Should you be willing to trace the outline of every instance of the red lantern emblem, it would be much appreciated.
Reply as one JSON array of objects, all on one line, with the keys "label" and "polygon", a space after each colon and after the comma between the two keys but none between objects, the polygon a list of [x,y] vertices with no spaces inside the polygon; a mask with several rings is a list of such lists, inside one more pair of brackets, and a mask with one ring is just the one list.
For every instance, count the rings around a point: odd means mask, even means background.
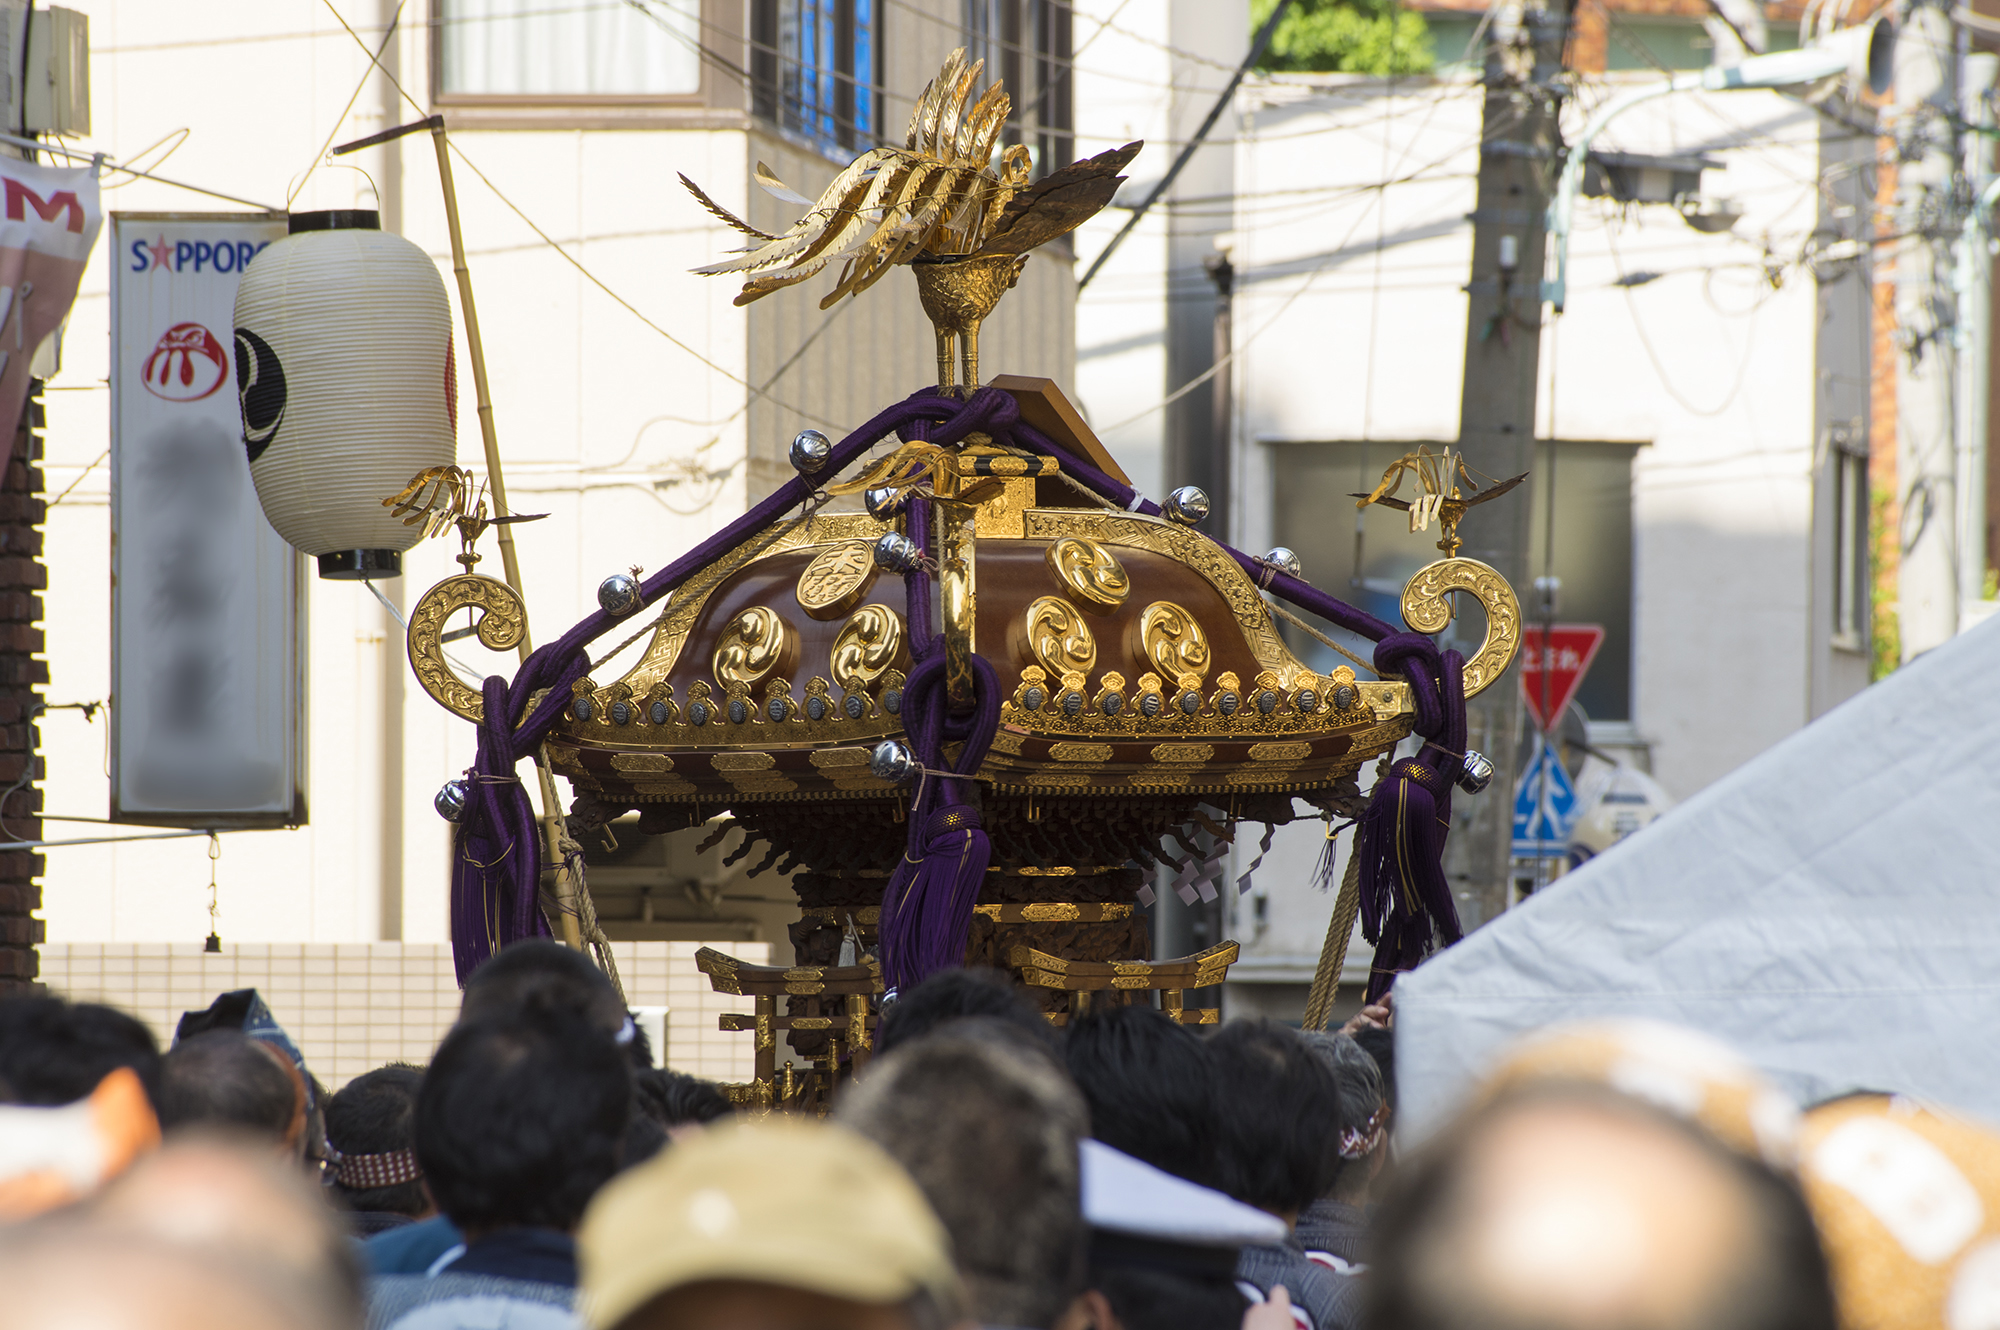
[{"label": "red lantern emblem", "polygon": [[157,396],[172,401],[196,401],[211,395],[223,384],[229,373],[228,357],[223,345],[205,326],[192,322],[184,322],[173,326],[164,333],[142,367],[142,378],[146,388]]}]

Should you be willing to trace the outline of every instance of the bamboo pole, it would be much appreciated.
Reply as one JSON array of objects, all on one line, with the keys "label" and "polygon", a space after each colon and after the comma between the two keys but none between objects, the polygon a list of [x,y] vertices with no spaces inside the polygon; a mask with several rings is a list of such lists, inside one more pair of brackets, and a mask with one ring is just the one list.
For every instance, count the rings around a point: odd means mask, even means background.
[{"label": "bamboo pole", "polygon": [[[488,478],[488,486],[496,518],[509,516],[503,472],[474,297],[466,257],[443,117],[434,115],[429,122],[437,156],[455,274],[464,324]],[[542,819],[548,863],[555,869],[561,866],[560,803],[545,749],[536,761],[542,804]],[[557,925],[564,945],[583,950],[579,902],[566,873],[555,872],[558,909]],[[505,581],[526,604],[511,523],[496,524]],[[532,641],[525,625],[518,652],[524,663],[533,651]]]}]

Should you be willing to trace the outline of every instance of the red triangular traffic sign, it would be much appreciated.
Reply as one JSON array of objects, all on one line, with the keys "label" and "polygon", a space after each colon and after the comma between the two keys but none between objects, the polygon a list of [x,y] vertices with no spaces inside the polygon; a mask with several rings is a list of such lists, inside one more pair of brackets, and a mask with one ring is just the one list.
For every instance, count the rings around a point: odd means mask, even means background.
[{"label": "red triangular traffic sign", "polygon": [[1545,630],[1542,625],[1526,625],[1523,634],[1521,681],[1524,698],[1539,727],[1546,732],[1563,715],[1604,640],[1605,629],[1598,625],[1554,625]]}]

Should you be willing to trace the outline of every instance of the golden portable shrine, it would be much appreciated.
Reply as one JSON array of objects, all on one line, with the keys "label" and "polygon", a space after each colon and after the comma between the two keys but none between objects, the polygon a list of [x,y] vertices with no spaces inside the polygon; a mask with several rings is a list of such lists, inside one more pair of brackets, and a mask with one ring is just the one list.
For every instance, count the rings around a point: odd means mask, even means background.
[{"label": "golden portable shrine", "polygon": [[[936,969],[971,964],[1010,971],[1058,1024],[1100,1001],[1155,1000],[1182,1022],[1214,1022],[1185,995],[1221,982],[1238,950],[1229,942],[1190,957],[1152,958],[1144,909],[1157,889],[1206,898],[1235,827],[1315,817],[1359,826],[1312,1000],[1322,1023],[1356,913],[1378,946],[1379,986],[1458,932],[1438,861],[1452,786],[1479,789],[1492,767],[1465,747],[1464,700],[1501,676],[1520,643],[1518,604],[1497,572],[1455,554],[1457,517],[1504,486],[1480,490],[1457,459],[1412,455],[1365,499],[1408,506],[1414,531],[1437,519],[1446,555],[1413,577],[1401,599],[1406,630],[1377,620],[1305,584],[1288,550],[1252,558],[1202,534],[1206,497],[1184,488],[1159,507],[1142,498],[1053,382],[979,375],[977,332],[1034,246],[1074,228],[1108,202],[1137,143],[1031,181],[1021,148],[994,156],[1008,104],[998,83],[972,98],[981,67],[956,53],[918,101],[906,146],[864,153],[783,235],[758,231],[689,184],[702,205],[750,238],[743,254],[700,271],[745,274],[741,303],[842,264],[829,304],[909,265],[937,330],[939,380],[836,443],[808,430],[792,446],[796,478],[727,529],[644,581],[618,574],[600,588],[600,612],[526,659],[515,679],[465,683],[443,656],[445,622],[469,609],[487,647],[524,644],[526,610],[514,586],[474,572],[473,544],[491,518],[461,477],[422,477],[393,501],[409,521],[458,525],[466,571],[433,587],[410,614],[408,644],[417,679],[436,701],[479,726],[479,762],[440,796],[440,810],[457,822],[452,931],[462,972],[513,938],[543,931],[599,943],[576,836],[635,812],[641,832],[720,835],[734,827],[798,895],[794,967],[755,966],[706,950],[699,963],[717,989],[754,998],[754,1014],[723,1019],[756,1041],[756,1077],[737,1096],[761,1105],[817,1103],[867,1058],[880,1005]],[[1377,641],[1374,658],[1319,673],[1288,650],[1278,620],[1320,635],[1279,601]],[[1469,659],[1436,647],[1455,591],[1481,600],[1487,636]],[[644,649],[617,677],[597,677],[585,646],[610,632]],[[514,772],[522,757],[537,759],[546,813],[539,825]],[[552,774],[571,784],[570,815],[556,818]],[[822,511],[828,499],[859,494],[866,512]],[[813,1067],[803,1077],[778,1054],[781,1039]],[[1405,505],[1393,493],[1407,472],[1422,491]],[[1426,742],[1413,758],[1389,757],[1414,732]],[[1381,759],[1371,796],[1362,795],[1362,767]]]}]

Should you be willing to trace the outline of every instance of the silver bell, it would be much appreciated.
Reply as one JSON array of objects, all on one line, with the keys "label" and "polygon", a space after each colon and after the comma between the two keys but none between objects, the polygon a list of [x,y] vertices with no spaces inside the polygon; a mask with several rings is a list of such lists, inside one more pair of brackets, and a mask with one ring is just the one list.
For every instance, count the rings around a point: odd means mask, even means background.
[{"label": "silver bell", "polygon": [[918,765],[906,745],[894,740],[885,740],[874,748],[870,757],[870,770],[876,778],[895,784],[904,784],[916,773]]},{"label": "silver bell", "polygon": [[825,468],[831,456],[832,444],[826,435],[816,430],[808,429],[797,434],[792,442],[789,455],[791,463],[798,472],[807,476],[815,475]]},{"label": "silver bell", "polygon": [[1288,547],[1279,546],[1271,549],[1263,557],[1263,562],[1292,577],[1300,577],[1302,570],[1302,563],[1296,552]]},{"label": "silver bell", "polygon": [[864,496],[867,511],[869,515],[879,521],[889,521],[900,506],[901,496],[899,491],[890,487],[879,487],[866,490]]},{"label": "silver bell", "polygon": [[624,617],[638,610],[643,604],[643,593],[637,579],[626,573],[614,573],[603,580],[597,590],[597,601],[603,611],[615,617]]},{"label": "silver bell", "polygon": [[1475,750],[1467,750],[1464,760],[1463,769],[1456,782],[1459,787],[1468,794],[1479,794],[1489,785],[1495,773],[1495,767],[1491,760]]},{"label": "silver bell", "polygon": [[892,574],[900,575],[908,573],[921,563],[922,553],[918,546],[906,536],[898,532],[889,532],[878,538],[873,545],[873,558],[878,567]]},{"label": "silver bell", "polygon": [[435,811],[447,822],[458,823],[464,818],[469,789],[467,781],[461,778],[455,778],[445,783],[434,798]]},{"label": "silver bell", "polygon": [[1196,525],[1206,520],[1210,513],[1211,502],[1206,492],[1196,486],[1183,486],[1174,490],[1169,496],[1164,507],[1165,514],[1170,520],[1183,525]]}]

